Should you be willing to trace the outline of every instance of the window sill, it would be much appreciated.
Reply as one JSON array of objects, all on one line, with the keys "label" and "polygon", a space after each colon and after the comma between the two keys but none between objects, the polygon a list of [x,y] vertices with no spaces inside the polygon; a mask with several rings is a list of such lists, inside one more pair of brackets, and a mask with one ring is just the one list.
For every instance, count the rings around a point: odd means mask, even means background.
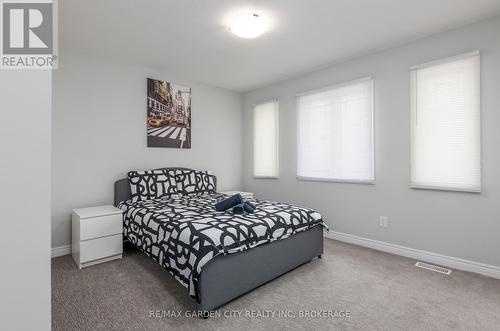
[{"label": "window sill", "polygon": [[418,185],[412,184],[411,183],[410,188],[420,190],[425,190],[446,191],[456,192],[467,193],[473,193],[480,194],[482,193],[482,189],[470,189],[452,188],[444,187],[432,186]]},{"label": "window sill", "polygon": [[343,183],[360,184],[371,185],[375,185],[375,181],[373,180],[357,180],[339,179],[319,178],[296,176],[297,180],[304,181],[313,181],[322,182]]},{"label": "window sill", "polygon": [[279,176],[253,176],[254,179],[279,179]]}]

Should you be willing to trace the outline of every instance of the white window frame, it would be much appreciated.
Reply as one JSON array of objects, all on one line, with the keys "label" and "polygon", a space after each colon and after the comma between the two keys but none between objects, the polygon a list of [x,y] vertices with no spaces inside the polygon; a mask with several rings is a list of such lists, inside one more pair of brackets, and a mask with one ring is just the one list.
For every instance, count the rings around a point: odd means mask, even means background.
[{"label": "white window frame", "polygon": [[[279,102],[278,98],[274,98],[256,103],[253,105],[252,114],[252,131],[253,135],[252,138],[252,146],[253,146],[252,150],[253,154],[252,159],[252,170],[254,179],[279,179],[279,167],[280,169],[279,162]],[[276,160],[276,176],[259,176],[255,175],[255,136],[256,132],[255,119],[255,110],[257,106],[264,104],[274,102],[276,105],[276,156],[275,154]]]},{"label": "white window frame", "polygon": [[[460,192],[471,193],[481,193],[483,185],[482,166],[482,124],[481,115],[482,111],[481,100],[481,76],[479,82],[479,129],[480,133],[479,133],[480,169],[480,178],[479,189],[469,189],[445,187],[430,185],[422,185],[414,184],[412,180],[412,171],[413,158],[412,154],[413,142],[413,134],[414,126],[412,122],[412,116],[416,101],[413,99],[414,95],[414,91],[410,90],[410,169],[410,181],[409,186],[413,189]],[[468,52],[432,61],[427,62],[412,66],[409,68],[410,76],[410,89],[416,88],[412,84],[412,77],[411,72],[417,70],[426,68],[475,56],[479,56],[479,69],[481,75],[481,65],[480,52],[477,50]]]},{"label": "white window frame", "polygon": [[[296,144],[297,158],[296,179],[302,181],[330,182],[335,183],[347,183],[356,184],[375,185],[375,112],[375,98],[374,94],[375,90],[375,81],[372,75],[360,78],[316,89],[310,90],[296,94],[296,120],[297,124],[296,128],[297,136]],[[299,133],[299,119],[300,115],[299,104],[299,97],[314,94],[359,83],[366,81],[371,81],[372,96],[371,101],[372,109],[371,113],[372,141],[372,180],[366,180],[343,179],[335,178],[320,178],[305,176],[300,176],[298,173],[299,155],[298,153],[300,136]]]}]

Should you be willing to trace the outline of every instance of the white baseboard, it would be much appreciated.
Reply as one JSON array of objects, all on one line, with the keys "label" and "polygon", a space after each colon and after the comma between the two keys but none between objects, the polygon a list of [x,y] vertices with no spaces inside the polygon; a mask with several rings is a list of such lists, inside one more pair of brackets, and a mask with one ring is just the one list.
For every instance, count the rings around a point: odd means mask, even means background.
[{"label": "white baseboard", "polygon": [[[495,278],[500,279],[500,267],[463,259],[443,255],[384,242],[340,232],[331,231],[330,233],[326,233],[325,237],[340,241],[374,249],[381,251],[406,257],[455,269],[476,273]],[[71,254],[71,245],[56,247],[52,248],[51,253],[52,258]]]},{"label": "white baseboard", "polygon": [[330,233],[326,233],[324,237],[373,249],[381,251],[406,257],[413,259],[451,268],[476,273],[495,278],[500,279],[500,267],[448,256],[411,248],[384,242],[344,233],[332,231]]},{"label": "white baseboard", "polygon": [[53,258],[66,255],[70,255],[71,253],[71,245],[64,245],[66,246],[53,247],[51,250],[51,257]]}]

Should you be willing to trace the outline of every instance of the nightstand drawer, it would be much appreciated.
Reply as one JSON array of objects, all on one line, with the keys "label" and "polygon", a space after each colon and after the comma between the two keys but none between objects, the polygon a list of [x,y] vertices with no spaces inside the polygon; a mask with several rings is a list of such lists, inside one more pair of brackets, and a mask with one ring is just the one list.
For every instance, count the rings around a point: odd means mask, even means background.
[{"label": "nightstand drawer", "polygon": [[83,219],[80,223],[80,240],[85,240],[97,238],[122,233],[122,214],[115,214],[113,215],[109,215],[97,217]]},{"label": "nightstand drawer", "polygon": [[122,254],[123,251],[122,234],[116,235],[83,241],[80,244],[80,263],[82,263],[99,259],[119,254]]}]

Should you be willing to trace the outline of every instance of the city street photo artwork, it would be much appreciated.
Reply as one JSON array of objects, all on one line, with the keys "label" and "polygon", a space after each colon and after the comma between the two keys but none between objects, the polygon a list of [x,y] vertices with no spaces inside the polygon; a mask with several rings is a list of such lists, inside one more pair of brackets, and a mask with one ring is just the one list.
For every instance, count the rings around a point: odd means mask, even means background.
[{"label": "city street photo artwork", "polygon": [[187,149],[191,148],[191,88],[184,86],[148,78],[147,81],[147,147],[154,147],[179,148]]}]

